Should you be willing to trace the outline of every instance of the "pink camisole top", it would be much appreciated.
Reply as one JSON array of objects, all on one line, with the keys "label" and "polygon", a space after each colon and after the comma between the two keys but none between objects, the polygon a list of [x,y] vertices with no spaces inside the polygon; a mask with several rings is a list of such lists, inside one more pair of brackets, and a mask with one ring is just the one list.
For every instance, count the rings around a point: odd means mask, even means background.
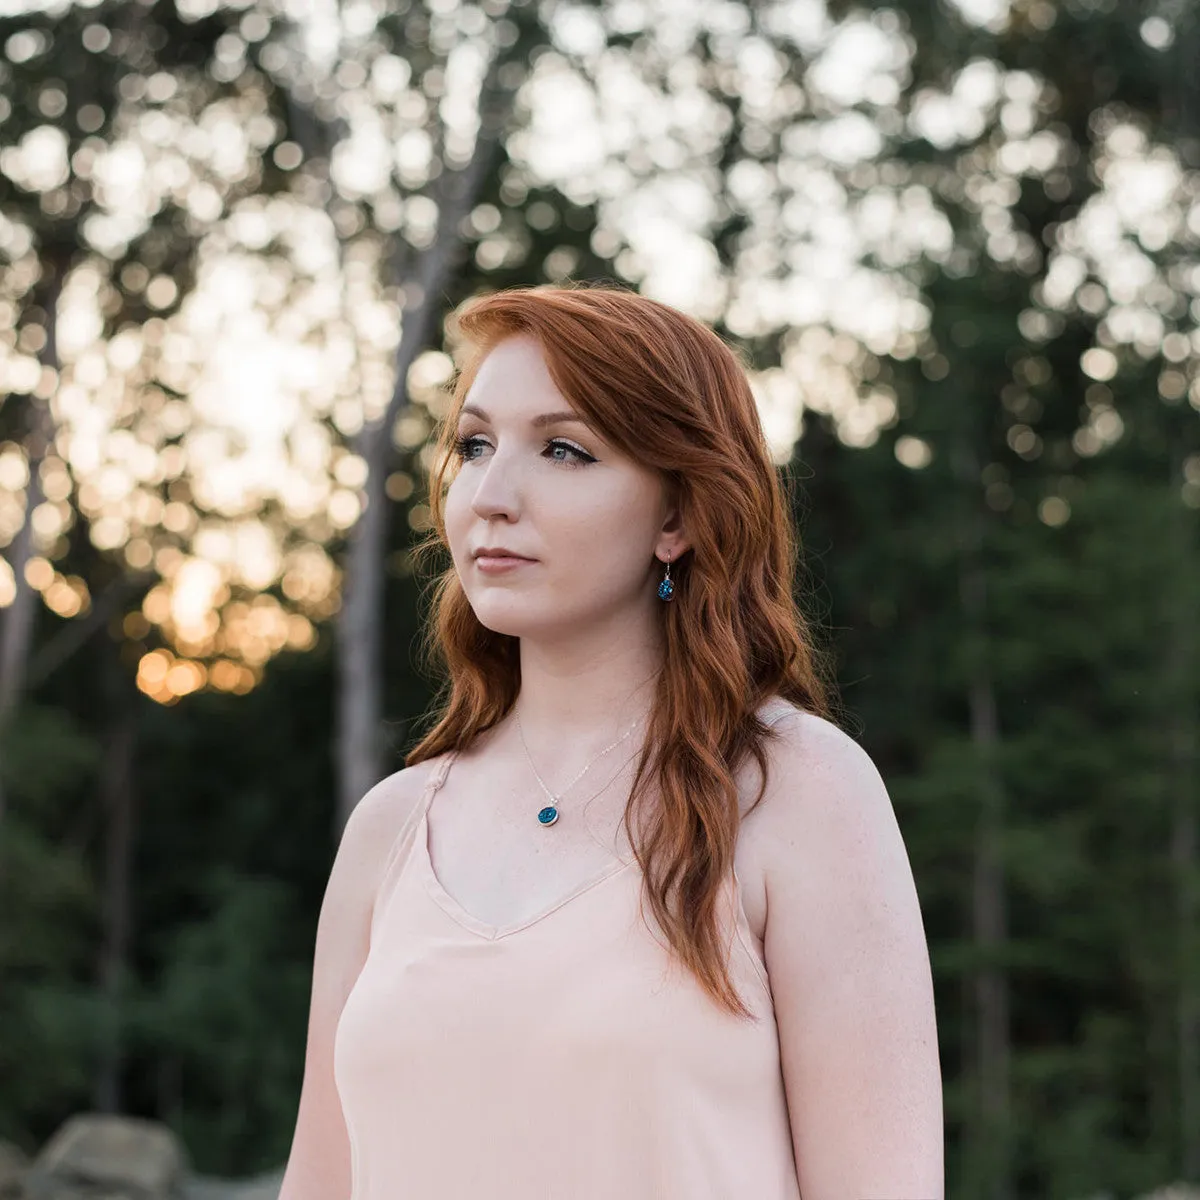
[{"label": "pink camisole top", "polygon": [[368,955],[341,1014],[335,1037],[334,1071],[351,1149],[353,1200],[800,1200],[769,980],[742,906],[736,873],[724,890],[722,904],[731,980],[756,1019],[752,1024],[719,1007],[674,956],[647,903],[638,911],[642,877],[637,861],[615,861],[538,916],[498,929],[466,912],[438,883],[428,849],[427,811],[457,754],[452,751],[434,769],[412,816],[397,836],[375,904]]}]

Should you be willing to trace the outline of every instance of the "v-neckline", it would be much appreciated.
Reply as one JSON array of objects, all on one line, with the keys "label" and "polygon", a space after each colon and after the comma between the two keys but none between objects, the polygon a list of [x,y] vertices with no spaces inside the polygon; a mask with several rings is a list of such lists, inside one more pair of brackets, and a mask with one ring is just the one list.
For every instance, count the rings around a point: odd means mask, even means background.
[{"label": "v-neckline", "polygon": [[638,865],[636,858],[629,862],[619,859],[595,872],[569,893],[530,917],[504,926],[495,926],[478,918],[466,910],[442,885],[435,872],[429,848],[428,801],[423,809],[420,825],[415,838],[418,851],[418,863],[426,889],[433,900],[453,919],[464,928],[490,941],[499,941],[538,923],[601,883]]}]

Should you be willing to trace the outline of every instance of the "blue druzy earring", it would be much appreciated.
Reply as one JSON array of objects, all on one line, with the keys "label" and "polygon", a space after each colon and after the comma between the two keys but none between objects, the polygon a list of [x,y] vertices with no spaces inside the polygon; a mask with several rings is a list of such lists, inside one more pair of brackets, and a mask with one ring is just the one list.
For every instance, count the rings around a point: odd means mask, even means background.
[{"label": "blue druzy earring", "polygon": [[668,601],[672,599],[674,592],[674,585],[670,578],[670,554],[668,552],[665,576],[658,586],[657,593],[660,599],[664,601]]}]

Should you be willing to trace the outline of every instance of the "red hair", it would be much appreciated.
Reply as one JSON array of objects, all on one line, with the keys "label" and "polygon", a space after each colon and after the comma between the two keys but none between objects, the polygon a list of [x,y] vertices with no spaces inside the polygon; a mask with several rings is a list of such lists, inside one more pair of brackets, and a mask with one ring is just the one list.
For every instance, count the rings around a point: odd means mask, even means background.
[{"label": "red hair", "polygon": [[[416,560],[447,544],[442,505],[459,411],[484,355],[505,337],[521,334],[537,339],[556,388],[613,447],[662,476],[691,548],[672,564],[675,598],[658,608],[665,632],[665,658],[624,818],[655,917],[677,955],[714,999],[736,1015],[752,1017],[729,980],[717,923],[718,889],[732,873],[740,816],[734,772],[746,754],[754,754],[762,780],[754,805],[764,795],[767,764],[763,742],[775,734],[755,713],[775,695],[831,720],[823,656],[816,652],[792,591],[799,545],[790,521],[789,496],[770,455],[746,373],[730,347],[707,326],[665,305],[618,287],[579,285],[508,289],[466,302],[452,315],[467,350],[440,433],[430,483],[431,532],[413,551]],[[519,638],[493,632],[478,622],[452,566],[438,578],[423,644],[425,662],[446,671],[437,721],[405,758],[406,767],[466,745],[509,713],[519,693]],[[632,816],[652,777],[660,800],[643,845],[634,839]]]}]

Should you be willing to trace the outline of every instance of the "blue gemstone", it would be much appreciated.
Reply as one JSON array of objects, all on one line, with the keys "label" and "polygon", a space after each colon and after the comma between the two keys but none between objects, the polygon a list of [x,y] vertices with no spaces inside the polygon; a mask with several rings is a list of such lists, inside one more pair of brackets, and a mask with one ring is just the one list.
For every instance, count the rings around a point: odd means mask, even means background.
[{"label": "blue gemstone", "polygon": [[547,806],[537,813],[539,822],[544,825],[550,825],[558,818],[558,812],[556,808],[552,806]]},{"label": "blue gemstone", "polygon": [[672,581],[668,580],[662,580],[658,587],[658,594],[661,599],[665,600],[669,600],[673,594],[674,588]]}]

